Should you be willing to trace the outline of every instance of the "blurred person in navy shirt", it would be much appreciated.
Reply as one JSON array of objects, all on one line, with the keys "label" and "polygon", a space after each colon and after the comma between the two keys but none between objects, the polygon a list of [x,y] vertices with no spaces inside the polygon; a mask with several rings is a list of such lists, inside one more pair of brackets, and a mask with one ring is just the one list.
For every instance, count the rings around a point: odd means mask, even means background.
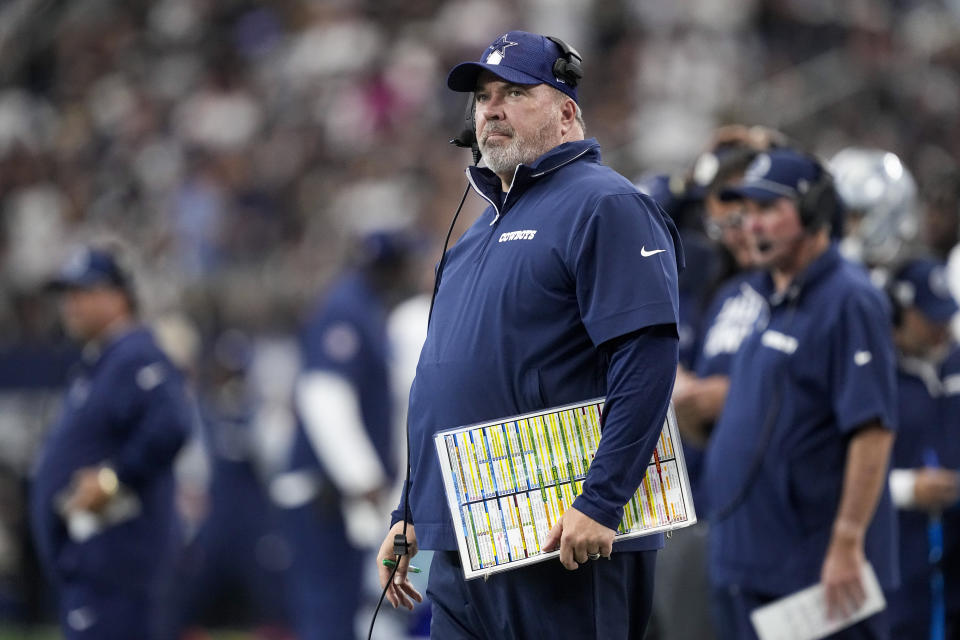
[{"label": "blurred person in navy shirt", "polygon": [[[945,620],[954,627],[953,634],[960,633],[960,567],[957,562],[960,545],[960,513],[956,508],[960,486],[960,348],[950,338],[950,321],[959,309],[948,289],[943,263],[926,258],[915,258],[906,262],[894,272],[887,287],[894,309],[894,338],[898,359],[897,377],[900,425],[892,456],[890,487],[893,500],[899,511],[899,552],[902,579],[901,586],[889,597],[893,638],[932,638],[930,628],[935,603],[942,625]],[[942,537],[938,542],[929,540],[930,526],[940,526]],[[938,567],[944,583],[931,584]]]},{"label": "blurred person in navy shirt", "polygon": [[150,331],[139,324],[132,278],[114,250],[85,248],[74,254],[52,286],[62,294],[62,320],[69,335],[84,344],[81,362],[70,379],[60,416],[47,435],[34,468],[31,495],[31,527],[40,560],[59,593],[60,624],[67,639],[128,640],[132,638],[152,639],[160,637],[160,607],[178,541],[172,464],[188,433],[193,417],[181,375],[158,347]]},{"label": "blurred person in navy shirt", "polygon": [[[860,574],[866,561],[872,565],[882,588],[888,591],[898,585],[894,512],[885,483],[896,423],[895,364],[887,299],[860,267],[842,259],[828,232],[840,205],[830,174],[817,159],[787,147],[762,153],[751,162],[742,180],[721,192],[721,199],[742,201],[749,245],[756,265],[765,271],[752,284],[764,301],[752,332],[744,338],[730,365],[730,385],[722,413],[709,440],[705,472],[710,512],[709,562],[719,637],[725,640],[757,638],[748,615],[758,606],[817,583],[824,586],[827,615],[835,618],[858,608],[865,598]],[[830,637],[874,639],[889,638],[886,617],[881,612]]]},{"label": "blurred person in navy shirt", "polygon": [[421,243],[408,228],[370,230],[357,236],[350,264],[330,285],[311,311],[301,336],[302,369],[295,388],[295,401],[299,422],[287,471],[271,483],[272,498],[282,507],[281,522],[293,549],[288,592],[293,624],[300,640],[355,639],[355,618],[361,603],[364,554],[379,542],[383,522],[390,509],[384,503],[396,477],[395,426],[398,408],[392,395],[387,321],[390,310],[413,292],[416,259]]}]

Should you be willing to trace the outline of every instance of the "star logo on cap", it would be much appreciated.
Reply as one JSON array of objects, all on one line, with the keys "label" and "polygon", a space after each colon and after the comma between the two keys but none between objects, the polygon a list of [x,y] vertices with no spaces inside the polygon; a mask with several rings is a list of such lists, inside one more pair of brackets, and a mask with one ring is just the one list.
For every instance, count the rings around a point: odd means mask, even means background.
[{"label": "star logo on cap", "polygon": [[90,253],[85,249],[78,249],[71,254],[62,268],[61,273],[64,277],[71,278],[80,277],[88,268],[90,264]]},{"label": "star logo on cap", "polygon": [[946,275],[944,269],[936,266],[929,274],[929,286],[934,295],[942,299],[950,299],[951,295]]},{"label": "star logo on cap", "polygon": [[491,53],[488,54],[485,60],[485,64],[498,65],[503,60],[506,48],[519,44],[508,40],[508,34],[504,34],[499,40],[494,42],[491,46]]},{"label": "star logo on cap", "polygon": [[755,159],[747,169],[744,177],[746,181],[755,181],[765,178],[771,168],[772,164],[770,156],[764,153],[757,156]]}]

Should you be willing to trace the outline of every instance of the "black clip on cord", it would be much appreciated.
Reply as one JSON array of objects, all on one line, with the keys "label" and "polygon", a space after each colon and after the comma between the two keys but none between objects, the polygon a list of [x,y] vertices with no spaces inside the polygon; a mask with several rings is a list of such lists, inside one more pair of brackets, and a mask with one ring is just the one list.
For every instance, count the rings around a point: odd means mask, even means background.
[{"label": "black clip on cord", "polygon": [[[404,523],[402,533],[394,535],[393,550],[396,557],[393,568],[383,589],[372,617],[368,633],[367,640],[372,640],[372,635],[375,622],[386,593],[394,579],[399,568],[401,558],[409,554],[410,544],[406,536],[408,524],[410,520],[409,497],[410,475],[411,468],[410,461],[409,416],[405,428],[406,437],[406,471],[403,492],[404,516]],[[447,250],[452,233],[458,218],[470,189],[470,184],[468,183],[447,231],[440,260],[437,268],[428,315],[428,327],[431,320],[435,302],[447,256]],[[473,149],[474,164],[479,163],[479,150],[474,139],[473,143],[469,148]],[[456,140],[449,141],[457,146],[464,146]]]},{"label": "black clip on cord", "polygon": [[407,555],[409,552],[409,543],[404,534],[396,534],[394,538],[394,554],[398,556],[398,557]]}]

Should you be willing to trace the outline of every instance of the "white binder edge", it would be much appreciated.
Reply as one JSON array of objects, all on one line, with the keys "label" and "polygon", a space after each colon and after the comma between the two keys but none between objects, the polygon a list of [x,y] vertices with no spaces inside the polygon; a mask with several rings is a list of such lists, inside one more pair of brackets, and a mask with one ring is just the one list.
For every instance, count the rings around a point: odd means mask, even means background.
[{"label": "white binder edge", "polygon": [[[460,432],[572,409],[604,402],[605,398],[601,397],[513,416],[442,430],[433,436],[441,469],[448,509],[456,532],[457,544],[465,579],[487,578],[492,574],[559,557],[559,551],[545,552],[529,557],[479,569],[472,569],[466,538],[467,533],[461,519],[452,474],[452,467],[445,445],[445,437]],[[614,553],[618,542],[639,537],[657,534],[691,526],[698,521],[694,505],[675,412],[671,401],[661,432],[666,429],[675,445],[674,452],[681,480],[681,490],[688,516],[685,520],[657,526],[642,530],[616,534],[614,540]]]}]

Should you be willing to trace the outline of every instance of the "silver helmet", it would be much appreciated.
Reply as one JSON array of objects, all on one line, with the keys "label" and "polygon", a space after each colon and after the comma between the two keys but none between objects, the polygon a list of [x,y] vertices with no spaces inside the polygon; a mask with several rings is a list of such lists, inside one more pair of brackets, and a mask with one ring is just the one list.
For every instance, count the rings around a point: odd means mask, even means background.
[{"label": "silver helmet", "polygon": [[912,175],[896,154],[884,150],[849,147],[838,152],[829,162],[838,192],[846,209],[846,220],[841,249],[845,256],[873,267],[889,266],[901,257],[906,249],[916,240],[919,229],[916,183]]}]

